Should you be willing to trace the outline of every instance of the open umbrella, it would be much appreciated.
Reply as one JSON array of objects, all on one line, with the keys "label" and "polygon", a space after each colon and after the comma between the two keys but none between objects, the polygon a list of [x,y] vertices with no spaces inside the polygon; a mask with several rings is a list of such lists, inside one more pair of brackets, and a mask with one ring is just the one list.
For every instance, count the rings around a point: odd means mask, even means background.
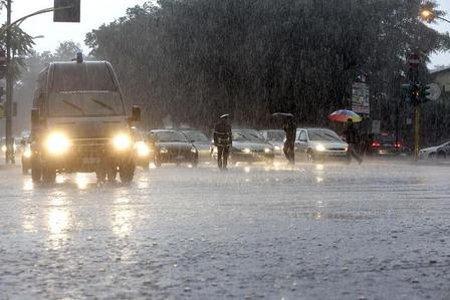
[{"label": "open umbrella", "polygon": [[349,110],[341,109],[343,110],[338,110],[332,113],[328,116],[328,119],[335,122],[346,122],[349,120],[347,119],[352,119],[353,122],[361,122],[362,120],[361,116],[360,116],[356,113],[350,110]]},{"label": "open umbrella", "polygon": [[281,118],[292,118],[295,116],[291,113],[287,113],[279,112],[275,112],[277,113],[273,113],[272,116],[273,117],[278,118],[276,117]]}]

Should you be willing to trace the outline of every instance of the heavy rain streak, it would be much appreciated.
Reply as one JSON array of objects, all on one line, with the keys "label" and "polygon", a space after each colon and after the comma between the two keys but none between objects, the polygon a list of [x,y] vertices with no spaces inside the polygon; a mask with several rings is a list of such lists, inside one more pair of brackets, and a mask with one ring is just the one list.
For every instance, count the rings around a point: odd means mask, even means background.
[{"label": "heavy rain streak", "polygon": [[0,141],[0,299],[450,299],[450,66],[449,3],[436,0],[143,0],[99,1],[61,0],[49,1],[1,0],[0,5]]}]

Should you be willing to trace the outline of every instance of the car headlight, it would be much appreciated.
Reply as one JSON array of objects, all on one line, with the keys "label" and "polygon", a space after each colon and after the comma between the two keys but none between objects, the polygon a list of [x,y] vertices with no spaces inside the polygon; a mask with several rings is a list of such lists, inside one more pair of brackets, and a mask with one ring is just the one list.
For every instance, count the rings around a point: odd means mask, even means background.
[{"label": "car headlight", "polygon": [[197,149],[194,147],[192,147],[191,150],[192,153],[197,153]]},{"label": "car headlight", "polygon": [[26,148],[23,153],[23,156],[26,158],[30,158],[32,154],[32,153],[31,149],[27,148]]},{"label": "car headlight", "polygon": [[7,149],[6,145],[2,145],[2,146],[1,148],[4,153],[5,151],[6,153]]},{"label": "car headlight", "polygon": [[264,151],[267,155],[268,154],[272,152],[272,149],[268,148],[265,148]]},{"label": "car headlight", "polygon": [[49,134],[45,142],[45,147],[48,153],[52,155],[62,155],[66,153],[69,149],[71,145],[71,143],[67,136],[64,134],[59,132],[56,132]]},{"label": "car headlight", "polygon": [[315,148],[317,151],[322,152],[326,150],[326,148],[321,144],[317,144]]},{"label": "car headlight", "polygon": [[118,134],[115,136],[114,136],[112,141],[114,149],[118,151],[124,151],[129,149],[131,145],[131,139],[129,135],[127,134],[125,134],[121,133],[123,134]]},{"label": "car headlight", "polygon": [[251,152],[251,150],[249,148],[245,148],[241,151],[246,154],[250,154]]},{"label": "car headlight", "polygon": [[280,146],[276,146],[274,147],[276,151],[280,151],[281,149],[281,147]]},{"label": "car headlight", "polygon": [[163,147],[163,148],[160,149],[160,153],[163,154],[169,153],[168,152],[168,150],[167,149]]},{"label": "car headlight", "polygon": [[149,156],[150,152],[150,148],[149,147],[146,143],[142,141],[138,141],[135,145],[137,154],[139,157],[145,157]]}]

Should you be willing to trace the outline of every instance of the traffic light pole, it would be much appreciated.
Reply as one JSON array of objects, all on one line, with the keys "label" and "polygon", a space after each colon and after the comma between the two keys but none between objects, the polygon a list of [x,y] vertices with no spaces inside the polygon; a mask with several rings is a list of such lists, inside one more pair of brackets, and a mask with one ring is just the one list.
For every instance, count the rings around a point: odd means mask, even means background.
[{"label": "traffic light pole", "polygon": [[418,162],[419,156],[420,134],[420,105],[415,105],[414,110],[414,160]]},{"label": "traffic light pole", "polygon": [[14,164],[14,148],[12,134],[12,102],[13,84],[11,62],[11,4],[12,0],[7,0],[7,11],[6,34],[6,95],[5,108],[6,122],[5,126],[6,144],[5,160],[6,164]]}]

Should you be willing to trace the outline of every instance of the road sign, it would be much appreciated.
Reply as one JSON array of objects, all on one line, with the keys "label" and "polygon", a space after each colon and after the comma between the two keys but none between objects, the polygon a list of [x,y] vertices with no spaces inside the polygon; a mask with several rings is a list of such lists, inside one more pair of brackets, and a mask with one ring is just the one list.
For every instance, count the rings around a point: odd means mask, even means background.
[{"label": "road sign", "polygon": [[54,22],[75,22],[79,23],[80,21],[80,10],[81,0],[54,0],[54,13],[53,18]]},{"label": "road sign", "polygon": [[430,100],[435,101],[439,99],[441,95],[442,91],[439,85],[435,83],[432,83],[428,85],[428,89],[429,95],[426,97]]},{"label": "road sign", "polygon": [[355,82],[352,86],[352,110],[357,113],[366,114],[370,114],[370,96],[368,84],[360,82]]}]

